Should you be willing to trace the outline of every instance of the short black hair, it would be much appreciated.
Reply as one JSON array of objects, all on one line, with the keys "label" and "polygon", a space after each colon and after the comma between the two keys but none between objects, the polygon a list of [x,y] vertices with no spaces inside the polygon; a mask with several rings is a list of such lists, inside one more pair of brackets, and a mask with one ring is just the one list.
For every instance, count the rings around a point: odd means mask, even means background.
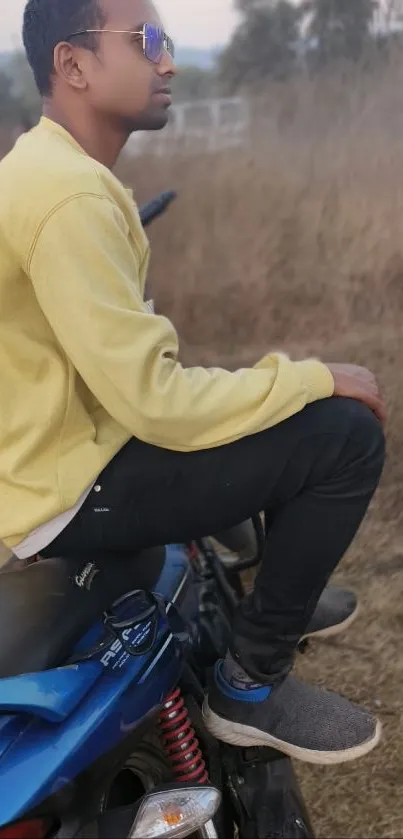
[{"label": "short black hair", "polygon": [[[54,69],[54,50],[57,44],[68,39],[73,33],[92,28],[101,28],[105,25],[104,15],[97,0],[28,0],[25,8],[23,26],[23,41],[29,63],[32,69],[39,92],[43,96],[50,95],[52,90],[52,77]],[[95,50],[98,44],[98,38],[93,35],[83,35],[76,39],[77,44]]]}]

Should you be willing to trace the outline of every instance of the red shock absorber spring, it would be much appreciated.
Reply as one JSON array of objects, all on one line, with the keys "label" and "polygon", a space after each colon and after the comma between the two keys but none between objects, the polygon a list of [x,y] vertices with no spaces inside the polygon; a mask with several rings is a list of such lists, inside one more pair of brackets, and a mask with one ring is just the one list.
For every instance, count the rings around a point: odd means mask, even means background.
[{"label": "red shock absorber spring", "polygon": [[208,783],[208,775],[205,762],[183,698],[179,687],[167,697],[160,715],[160,728],[162,743],[172,766],[173,772],[176,780],[182,782],[190,782],[202,784]]},{"label": "red shock absorber spring", "polygon": [[187,551],[190,562],[193,562],[197,557],[199,553],[198,547],[196,543],[197,542],[193,542],[188,545]]}]

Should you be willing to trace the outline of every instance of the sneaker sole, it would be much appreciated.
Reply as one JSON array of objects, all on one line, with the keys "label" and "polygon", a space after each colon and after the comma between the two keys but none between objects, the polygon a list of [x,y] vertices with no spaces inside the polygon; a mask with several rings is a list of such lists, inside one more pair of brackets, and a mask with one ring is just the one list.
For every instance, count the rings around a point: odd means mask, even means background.
[{"label": "sneaker sole", "polygon": [[357,746],[345,750],[329,752],[305,749],[278,739],[255,728],[228,720],[216,714],[210,707],[206,698],[203,708],[203,718],[208,731],[217,739],[231,745],[245,748],[252,747],[268,747],[285,754],[294,759],[304,762],[319,765],[336,765],[356,760],[371,752],[380,742],[382,734],[382,725],[378,719],[374,734],[371,738]]},{"label": "sneaker sole", "polygon": [[348,630],[357,618],[360,612],[360,607],[357,603],[356,609],[350,614],[350,616],[340,623],[329,626],[320,630],[309,632],[302,636],[301,641],[312,639],[325,639],[334,637]]}]

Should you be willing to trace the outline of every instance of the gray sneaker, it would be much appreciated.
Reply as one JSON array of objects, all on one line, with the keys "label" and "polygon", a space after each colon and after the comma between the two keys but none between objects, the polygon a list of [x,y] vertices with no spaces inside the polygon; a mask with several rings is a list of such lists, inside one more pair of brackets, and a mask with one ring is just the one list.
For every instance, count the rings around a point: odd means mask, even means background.
[{"label": "gray sneaker", "polygon": [[357,598],[354,592],[343,588],[329,586],[323,592],[311,621],[306,631],[301,640],[312,638],[327,638],[335,636],[345,631],[350,627],[357,617],[359,613],[359,606]]},{"label": "gray sneaker", "polygon": [[274,688],[262,687],[245,691],[235,689],[222,677],[222,662],[216,666],[214,687],[204,702],[203,715],[207,729],[217,739],[236,746],[245,747],[270,747],[293,758],[313,764],[334,765],[357,759],[369,753],[378,743],[381,737],[381,723],[368,712],[354,705],[345,698],[320,688],[309,686],[290,675]]}]

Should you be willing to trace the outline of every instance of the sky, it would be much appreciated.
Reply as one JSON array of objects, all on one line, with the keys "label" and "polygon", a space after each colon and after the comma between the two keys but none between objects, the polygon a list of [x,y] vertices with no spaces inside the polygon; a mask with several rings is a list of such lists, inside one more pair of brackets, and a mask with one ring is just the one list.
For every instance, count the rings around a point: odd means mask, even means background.
[{"label": "sky", "polygon": [[[163,18],[165,27],[179,45],[201,47],[212,46],[225,43],[228,39],[236,21],[235,14],[232,9],[232,0],[156,0],[156,4]],[[19,44],[21,25],[22,13],[26,0],[0,0],[0,51],[9,49]]]}]

